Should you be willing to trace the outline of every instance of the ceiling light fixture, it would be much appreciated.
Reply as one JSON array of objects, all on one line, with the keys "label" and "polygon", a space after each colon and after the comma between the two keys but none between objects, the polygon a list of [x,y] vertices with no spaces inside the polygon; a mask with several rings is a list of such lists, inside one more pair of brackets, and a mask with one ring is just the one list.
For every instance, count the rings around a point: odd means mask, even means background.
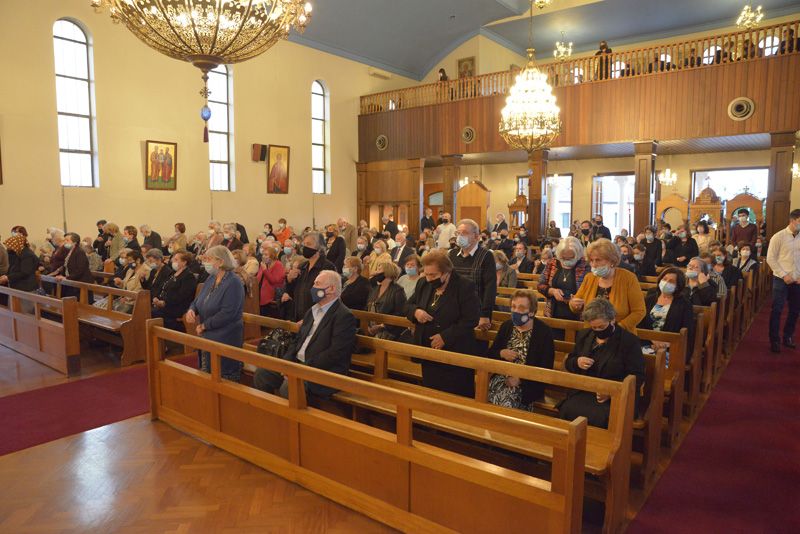
[{"label": "ceiling light fixture", "polygon": [[[668,166],[667,169],[663,172],[658,175],[658,180],[661,185],[665,187],[674,186],[677,182],[677,177],[676,173],[672,172]],[[669,158],[669,149],[667,149],[667,158]],[[669,159],[667,163],[669,165]]]},{"label": "ceiling light fixture", "polygon": [[744,30],[748,30],[754,27],[756,27],[763,17],[763,13],[761,12],[762,6],[758,6],[755,11],[751,10],[751,5],[746,5],[739,16],[736,23],[739,28]]},{"label": "ceiling light fixture", "polygon": [[559,116],[559,110],[551,87],[547,82],[547,76],[536,67],[532,42],[533,0],[531,1],[530,23],[529,27],[530,47],[527,51],[527,64],[517,77],[515,84],[510,90],[499,126],[499,133],[510,146],[526,151],[530,155],[533,151],[549,146],[561,131],[562,125]]},{"label": "ceiling light fixture", "polygon": [[[292,27],[302,34],[311,17],[311,4],[303,0],[92,0],[91,4],[98,15],[108,10],[114,23],[124,23],[128,30],[148,46],[172,58],[190,62],[202,71],[205,86],[200,93],[206,102],[200,116],[207,122],[210,117],[210,110],[207,105],[209,92],[207,86],[208,72],[222,64],[232,64],[252,59],[275,45],[279,39],[287,37]],[[205,141],[209,141],[206,126]]]},{"label": "ceiling light fixture", "polygon": [[533,0],[531,7],[531,10],[533,6],[534,6],[540,9],[543,9],[549,6],[552,2],[552,0]]},{"label": "ceiling light fixture", "polygon": [[556,42],[556,49],[554,52],[554,57],[558,60],[563,62],[568,59],[571,55],[573,43],[571,42],[565,45],[564,38],[565,31],[561,30],[562,38],[561,42]]}]

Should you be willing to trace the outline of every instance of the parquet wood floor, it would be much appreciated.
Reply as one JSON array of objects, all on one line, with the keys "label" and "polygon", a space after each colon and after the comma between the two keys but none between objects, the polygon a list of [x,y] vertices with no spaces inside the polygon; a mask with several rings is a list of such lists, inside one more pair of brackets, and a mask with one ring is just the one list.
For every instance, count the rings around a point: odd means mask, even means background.
[{"label": "parquet wood floor", "polygon": [[146,415],[0,457],[0,531],[6,534],[47,532],[52,533],[92,532],[117,533],[227,533],[378,534],[396,532],[387,527],[159,422],[152,423]]}]

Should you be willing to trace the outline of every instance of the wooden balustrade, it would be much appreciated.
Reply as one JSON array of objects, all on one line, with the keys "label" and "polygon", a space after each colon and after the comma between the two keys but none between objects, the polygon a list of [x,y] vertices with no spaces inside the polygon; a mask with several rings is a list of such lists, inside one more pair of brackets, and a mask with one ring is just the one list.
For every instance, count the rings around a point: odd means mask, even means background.
[{"label": "wooden balustrade", "polygon": [[[760,28],[612,53],[605,56],[593,56],[576,58],[565,61],[539,64],[538,68],[547,74],[549,83],[554,87],[559,87],[626,77],[644,76],[669,71],[705,67],[732,62],[747,61],[773,55],[797,53],[800,46],[800,19]],[[445,103],[453,101],[479,98],[508,93],[520,71],[509,70],[362,96],[360,111],[362,115]],[[794,31],[794,44],[787,42],[790,29]]]}]

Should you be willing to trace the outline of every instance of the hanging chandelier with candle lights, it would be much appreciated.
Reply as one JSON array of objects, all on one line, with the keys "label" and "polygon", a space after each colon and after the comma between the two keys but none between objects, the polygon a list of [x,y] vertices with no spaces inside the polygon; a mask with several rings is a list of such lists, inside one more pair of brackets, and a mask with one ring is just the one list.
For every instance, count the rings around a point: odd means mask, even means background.
[{"label": "hanging chandelier with candle lights", "polygon": [[92,6],[98,14],[108,11],[114,23],[122,23],[139,39],[148,46],[169,57],[189,62],[202,71],[205,87],[200,93],[206,100],[206,105],[201,111],[201,117],[207,121],[210,117],[207,101],[210,93],[207,88],[208,72],[222,64],[238,63],[256,57],[269,49],[282,38],[286,38],[292,28],[302,34],[311,17],[311,5],[304,0],[92,0]]},{"label": "hanging chandelier with candle lights", "polygon": [[567,60],[571,55],[573,43],[571,42],[565,45],[564,37],[565,31],[561,30],[562,38],[561,42],[556,42],[556,48],[554,51],[554,58],[562,62]]},{"label": "hanging chandelier with candle lights", "polygon": [[752,10],[750,5],[746,5],[739,16],[736,23],[739,29],[746,30],[756,27],[763,17],[763,13],[761,12],[762,6],[758,6],[756,10]]},{"label": "hanging chandelier with candle lights", "polygon": [[499,133],[510,146],[526,151],[530,155],[533,151],[550,146],[563,127],[559,117],[559,110],[551,87],[547,82],[547,76],[536,67],[532,42],[533,0],[531,0],[530,23],[530,47],[527,52],[527,64],[517,77],[514,86],[510,88],[510,94],[502,111],[499,127]]}]

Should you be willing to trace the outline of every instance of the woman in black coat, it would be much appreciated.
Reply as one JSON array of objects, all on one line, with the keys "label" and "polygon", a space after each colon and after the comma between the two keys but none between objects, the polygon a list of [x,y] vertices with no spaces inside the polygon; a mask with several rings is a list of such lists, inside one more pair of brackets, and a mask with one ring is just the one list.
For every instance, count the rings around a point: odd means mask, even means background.
[{"label": "woman in black coat", "polygon": [[[7,274],[0,277],[0,284],[6,285],[12,289],[28,292],[35,292],[39,286],[36,275],[37,269],[37,259],[34,253],[29,249],[27,238],[19,234],[7,239],[4,244],[8,252],[9,266]],[[31,302],[21,301],[21,310],[26,313],[34,313],[34,307]]]},{"label": "woman in black coat", "polygon": [[363,262],[367,258],[369,257],[373,250],[372,244],[371,244],[368,236],[359,236],[357,239],[357,248],[355,251],[351,251],[351,256],[356,257]]},{"label": "woman in black coat", "polygon": [[[88,258],[80,247],[81,238],[78,234],[70,232],[65,235],[64,247],[68,252],[64,264],[65,266],[64,275],[55,276],[57,281],[61,281],[65,279],[78,282],[93,284],[94,280],[90,268]],[[66,297],[73,296],[78,297],[80,294],[80,289],[66,286],[62,286],[61,291],[61,296]]]},{"label": "woman in black coat", "polygon": [[[549,326],[534,317],[538,304],[534,291],[519,289],[512,294],[510,306],[512,318],[502,324],[487,354],[488,358],[553,370],[555,355],[554,340],[553,333]],[[519,409],[529,410],[532,403],[544,397],[545,384],[509,376],[496,374],[491,377],[489,385],[489,403]]]},{"label": "woman in black coat", "polygon": [[344,239],[339,236],[339,230],[337,225],[333,224],[327,227],[325,232],[326,242],[326,259],[332,263],[340,274],[342,271],[344,259],[346,255],[346,247]]},{"label": "woman in black coat", "polygon": [[671,254],[672,262],[679,267],[686,267],[690,259],[699,255],[699,248],[695,239],[691,237],[687,226],[684,224],[678,227],[676,237],[671,239],[667,246]]},{"label": "woman in black coat", "polygon": [[657,276],[656,264],[647,256],[646,246],[642,244],[633,245],[633,255],[628,259],[634,268],[639,278],[647,276]]},{"label": "woman in black coat", "polygon": [[[565,361],[565,367],[568,372],[607,380],[622,381],[630,374],[636,377],[636,397],[634,413],[636,419],[638,411],[638,393],[645,380],[645,366],[640,341],[635,335],[618,326],[615,321],[616,312],[609,300],[602,298],[596,298],[584,307],[583,319],[591,326],[577,333],[574,348]],[[559,418],[571,421],[580,416],[586,416],[589,425],[607,429],[610,415],[610,397],[593,392],[571,389],[563,402],[559,404]]]},{"label": "woman in black coat", "polygon": [[345,306],[351,310],[358,310],[363,311],[366,307],[367,299],[370,293],[371,288],[370,281],[361,274],[363,266],[359,258],[351,256],[345,259],[342,273],[343,279],[340,299]]},{"label": "woman in black coat", "polygon": [[[377,274],[370,279],[372,287],[366,301],[366,310],[375,313],[403,317],[406,300],[405,289],[395,282],[402,272],[395,263],[383,263],[378,267]],[[371,323],[368,334],[382,339],[395,340],[404,332],[406,327]]]},{"label": "woman in black coat", "polygon": [[152,298],[151,318],[163,318],[165,327],[174,330],[181,330],[178,321],[187,311],[195,298],[198,280],[188,267],[194,258],[191,252],[179,251],[173,255],[171,266],[175,272],[166,280],[159,294]]},{"label": "woman in black coat", "polygon": [[[694,332],[693,305],[685,295],[685,276],[679,268],[670,267],[663,270],[659,276],[658,287],[650,289],[645,298],[646,314],[637,328],[675,333],[679,333],[682,328],[688,328],[687,346],[685,349],[687,362],[690,358],[691,354],[688,349],[692,344]],[[653,350],[669,349],[669,343],[657,342],[652,342]]]},{"label": "woman in black coat", "polygon": [[656,266],[660,266],[662,263],[662,241],[656,237],[656,228],[652,226],[646,226],[644,232],[645,239],[639,243],[645,247],[645,256],[653,262]]},{"label": "woman in black coat", "polygon": [[[715,264],[712,268],[721,275],[728,289],[737,288],[738,281],[743,279],[742,271],[738,268],[731,264],[730,258],[725,248],[720,246],[712,248],[711,252],[714,259]],[[736,304],[738,307],[739,297],[737,293],[736,298]]]},{"label": "woman in black coat", "polygon": [[686,272],[687,284],[685,290],[688,298],[693,305],[704,306],[708,306],[717,301],[717,284],[708,277],[709,268],[708,264],[701,258],[696,258],[692,258],[687,266]]},{"label": "woman in black coat", "polygon": [[[414,293],[405,305],[405,315],[414,325],[414,345],[471,355],[476,354],[476,342],[474,330],[478,325],[480,318],[480,304],[474,282],[457,274],[446,252],[438,249],[429,252],[421,261],[426,279],[419,282]],[[474,397],[474,370],[427,360],[421,360],[423,385],[434,389],[468,397]]]}]

